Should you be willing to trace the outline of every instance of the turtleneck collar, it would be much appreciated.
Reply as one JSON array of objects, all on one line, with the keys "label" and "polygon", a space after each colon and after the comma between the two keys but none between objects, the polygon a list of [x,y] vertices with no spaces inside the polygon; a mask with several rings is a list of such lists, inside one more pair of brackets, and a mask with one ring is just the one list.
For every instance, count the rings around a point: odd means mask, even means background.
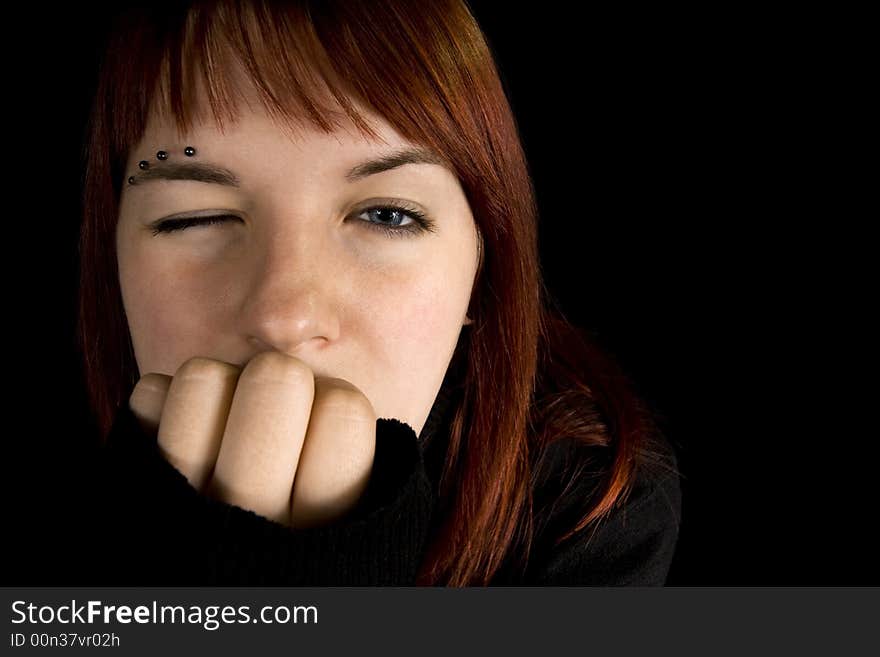
[{"label": "turtleneck collar", "polygon": [[434,441],[434,439],[441,431],[451,418],[452,406],[457,388],[447,377],[442,384],[420,434],[419,435],[419,441],[423,449],[427,449]]},{"label": "turtleneck collar", "polygon": [[423,451],[427,473],[433,484],[437,485],[446,456],[452,417],[461,400],[463,388],[465,356],[467,352],[466,337],[470,334],[463,331],[443,381],[419,437],[419,441]]}]

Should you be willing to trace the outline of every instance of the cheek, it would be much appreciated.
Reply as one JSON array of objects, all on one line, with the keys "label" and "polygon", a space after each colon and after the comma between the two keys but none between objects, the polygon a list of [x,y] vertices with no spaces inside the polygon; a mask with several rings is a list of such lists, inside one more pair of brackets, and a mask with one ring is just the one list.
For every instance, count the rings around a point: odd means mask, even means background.
[{"label": "cheek", "polygon": [[371,307],[362,308],[365,323],[363,335],[370,337],[360,345],[368,351],[362,370],[370,382],[368,395],[379,417],[396,417],[419,429],[428,413],[444,376],[461,330],[461,320],[466,309],[467,295],[462,300],[460,291],[441,279],[412,281],[371,297]]},{"label": "cheek", "polygon": [[429,249],[420,249],[418,256],[398,269],[388,270],[385,276],[371,276],[375,292],[371,297],[375,312],[369,313],[373,323],[382,327],[383,332],[400,345],[414,344],[425,350],[443,347],[450,338],[457,340],[471,294],[474,272],[471,254],[473,245],[462,240],[448,238],[434,242]]},{"label": "cheek", "polygon": [[124,304],[136,357],[141,374],[155,372],[173,375],[181,363],[199,350],[211,325],[216,325],[211,316],[213,304],[207,300],[216,299],[215,286],[205,276],[204,268],[198,275],[183,268],[144,267],[134,261],[128,270],[121,269],[120,281],[122,286]]},{"label": "cheek", "polygon": [[365,309],[371,328],[370,333],[380,343],[390,350],[403,350],[411,355],[413,351],[427,351],[442,346],[452,332],[457,332],[461,302],[455,289],[440,279],[410,279],[406,284],[386,287],[371,299],[371,308]]},{"label": "cheek", "polygon": [[417,370],[417,375],[430,380],[441,380],[458,339],[471,294],[474,273],[468,243],[438,243],[431,251],[411,264],[385,276],[375,276],[370,279],[375,284],[368,287],[371,307],[363,309],[361,316],[369,323],[364,327],[371,340],[371,347],[377,355],[381,354],[383,365],[405,376],[407,368]]}]

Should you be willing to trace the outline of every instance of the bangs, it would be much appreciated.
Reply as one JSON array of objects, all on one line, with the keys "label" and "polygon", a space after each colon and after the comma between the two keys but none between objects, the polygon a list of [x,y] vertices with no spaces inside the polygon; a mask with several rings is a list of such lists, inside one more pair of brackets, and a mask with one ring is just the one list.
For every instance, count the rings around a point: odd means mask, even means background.
[{"label": "bangs", "polygon": [[210,11],[195,6],[180,23],[179,39],[166,40],[148,113],[174,122],[181,137],[197,123],[211,117],[220,129],[238,119],[247,86],[254,90],[261,106],[285,132],[293,136],[308,124],[326,133],[339,129],[347,117],[365,137],[379,138],[351,100],[367,107],[367,101],[335,71],[325,48],[313,28],[307,7],[294,3],[274,7],[260,3],[243,3],[235,7],[221,1]]},{"label": "bangs", "polygon": [[141,140],[150,117],[175,125],[181,138],[200,122],[213,121],[221,131],[255,100],[284,133],[296,138],[299,130],[312,127],[328,134],[353,124],[365,139],[383,141],[372,117],[381,117],[406,140],[430,152],[461,179],[483,179],[483,184],[503,186],[505,182],[495,173],[497,160],[503,156],[490,136],[507,122],[492,100],[502,94],[489,51],[465,4],[458,2],[346,2],[342,0],[253,1],[218,0],[207,2],[156,3],[123,13],[111,35],[102,71],[94,129],[105,136],[114,190],[117,194],[126,176],[124,169],[130,148]]}]

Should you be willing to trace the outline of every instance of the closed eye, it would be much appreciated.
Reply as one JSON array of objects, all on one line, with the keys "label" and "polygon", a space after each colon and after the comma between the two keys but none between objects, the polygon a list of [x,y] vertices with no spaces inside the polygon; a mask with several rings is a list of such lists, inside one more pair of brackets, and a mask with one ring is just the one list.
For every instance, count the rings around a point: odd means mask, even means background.
[{"label": "closed eye", "polygon": [[152,230],[154,236],[160,233],[167,233],[184,230],[192,226],[202,226],[225,223],[230,220],[240,220],[240,217],[233,215],[216,215],[212,216],[187,217],[163,220],[154,224]]}]

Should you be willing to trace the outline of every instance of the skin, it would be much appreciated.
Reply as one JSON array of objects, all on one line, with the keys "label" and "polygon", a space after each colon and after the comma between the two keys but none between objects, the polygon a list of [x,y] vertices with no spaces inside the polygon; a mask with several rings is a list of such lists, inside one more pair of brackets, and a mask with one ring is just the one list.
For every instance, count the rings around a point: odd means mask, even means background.
[{"label": "skin", "polygon": [[[126,171],[137,172],[140,159],[161,168],[155,152],[168,151],[168,162],[205,161],[232,170],[241,182],[238,188],[203,182],[158,180],[123,186],[116,237],[122,298],[141,378],[129,403],[144,425],[155,431],[164,455],[197,489],[285,524],[309,526],[337,519],[354,505],[368,482],[374,453],[376,418],[397,418],[420,434],[451,360],[466,314],[479,261],[479,236],[466,198],[454,173],[437,164],[409,164],[350,183],[344,176],[355,164],[411,145],[381,118],[359,108],[380,134],[380,140],[367,140],[350,125],[328,135],[304,125],[296,136],[287,134],[253,101],[233,123],[220,128],[208,119],[181,137],[170,122],[152,116],[141,142],[131,149]],[[387,214],[363,211],[398,198],[428,214],[435,230],[391,238],[369,224],[394,222]],[[233,214],[241,219],[153,235],[150,224],[169,216],[204,211]],[[188,144],[198,149],[193,159],[182,154]]]}]

